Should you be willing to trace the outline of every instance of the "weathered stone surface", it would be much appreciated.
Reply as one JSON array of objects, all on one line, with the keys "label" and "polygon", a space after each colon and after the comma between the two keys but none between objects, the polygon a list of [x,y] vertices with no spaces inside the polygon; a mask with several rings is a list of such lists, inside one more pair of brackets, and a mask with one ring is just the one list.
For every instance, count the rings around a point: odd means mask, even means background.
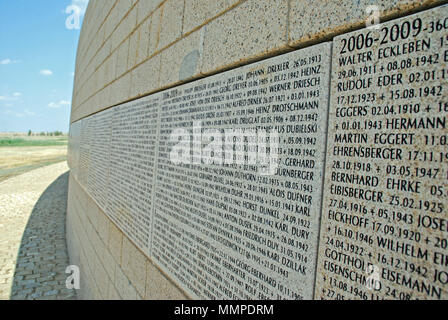
[{"label": "weathered stone surface", "polygon": [[183,34],[190,32],[199,26],[205,23],[216,16],[241,2],[241,0],[209,0],[205,1],[201,0],[186,0],[185,3],[184,21],[183,28]]},{"label": "weathered stone surface", "polygon": [[138,97],[148,93],[158,87],[159,83],[160,71],[160,67],[161,55],[158,55],[144,62],[132,71],[131,88],[130,94],[132,98]]},{"label": "weathered stone surface", "polygon": [[161,58],[160,77],[159,86],[164,87],[168,87],[197,75],[200,71],[202,60],[203,36],[203,30],[200,30],[189,35],[188,37],[184,38],[160,54]]},{"label": "weathered stone surface", "polygon": [[322,38],[334,37],[340,34],[354,30],[356,28],[365,27],[367,22],[371,22],[376,14],[373,10],[367,10],[375,6],[377,10],[379,21],[393,17],[400,16],[438,4],[442,4],[444,0],[384,0],[380,1],[362,0],[355,1],[349,0],[341,0],[337,1],[325,0],[291,0],[289,14],[289,44],[292,46],[304,45],[306,43],[317,41]]},{"label": "weathered stone surface", "polygon": [[148,261],[146,275],[147,273],[146,290],[146,294],[144,298],[146,300],[185,300],[188,298],[171,282],[150,262]]},{"label": "weathered stone surface", "polygon": [[260,57],[264,54],[287,47],[287,24],[288,2],[284,0],[272,1],[265,1],[249,0],[242,3],[232,10],[212,21],[206,25],[206,31],[204,41],[204,55],[202,68],[202,72],[206,73],[222,69],[248,60],[253,58]]},{"label": "weathered stone surface", "polygon": [[163,1],[164,0],[145,0],[143,1],[139,1],[137,5],[137,24],[141,23],[144,19],[154,11]]},{"label": "weathered stone surface", "polygon": [[[329,122],[327,112],[330,44],[323,44],[247,66],[248,61],[279,53],[291,46],[303,46],[357,28],[365,24],[367,0],[355,5],[345,0],[335,7],[333,17],[304,1],[209,1],[202,11],[194,11],[200,1],[190,0],[178,5],[176,1],[154,1],[144,8],[135,1],[122,1],[123,19],[101,49],[99,38],[83,48],[82,70],[96,70],[91,74],[81,73],[83,86],[75,86],[76,103],[71,119],[84,119],[72,124],[69,160],[76,180],[84,186],[74,191],[72,226],[77,230],[70,248],[83,247],[77,257],[92,285],[86,290],[85,297],[138,299],[185,298],[177,286],[192,298],[383,299],[445,299],[447,295],[446,209],[447,204],[446,103],[445,83],[448,70],[447,8],[442,7],[381,25],[378,30],[364,30],[336,37],[332,61],[332,93]],[[211,163],[221,156],[217,134],[228,128],[276,130],[280,132],[280,163],[275,175],[264,175],[258,167]],[[436,0],[381,1],[382,17],[387,19],[440,3]],[[195,121],[201,121],[202,149],[198,155],[192,131]],[[35,282],[29,266],[24,264],[20,281],[32,290]],[[198,76],[245,64],[240,68],[173,88]],[[181,163],[173,162],[173,149],[189,151],[180,154]],[[110,121],[103,112],[87,116],[112,105]],[[133,100],[166,87],[172,88],[140,100]],[[325,188],[322,173],[326,156]],[[113,222],[96,208],[94,200]],[[181,162],[199,158],[199,163]],[[174,129],[182,130],[173,138]]]},{"label": "weathered stone surface", "polygon": [[176,0],[167,0],[160,9],[162,14],[161,18],[160,27],[159,39],[157,49],[162,49],[177,40],[181,38],[182,32],[182,26],[184,6],[184,2],[180,2]]},{"label": "weathered stone surface", "polygon": [[448,155],[446,145],[448,131],[446,123],[448,111],[446,84],[448,75],[448,7],[444,6],[412,16],[382,24],[378,30],[363,30],[343,35],[334,39],[330,114],[322,221],[315,298],[328,299],[444,299],[448,298],[447,283],[447,256],[446,237],[448,230],[446,210],[448,203]]}]

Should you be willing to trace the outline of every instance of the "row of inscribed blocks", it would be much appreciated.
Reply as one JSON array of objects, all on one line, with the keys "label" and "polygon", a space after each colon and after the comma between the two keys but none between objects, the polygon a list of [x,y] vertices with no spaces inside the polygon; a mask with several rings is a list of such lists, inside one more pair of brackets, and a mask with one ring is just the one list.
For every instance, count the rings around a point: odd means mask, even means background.
[{"label": "row of inscribed blocks", "polygon": [[[111,33],[97,54],[88,63],[86,59],[77,62],[77,73],[73,103],[73,109],[82,109],[72,115],[71,122],[90,114],[131,99],[146,95],[157,90],[170,87],[189,79],[223,70],[288,49],[331,37],[357,27],[362,27],[368,16],[366,9],[371,3],[365,0],[355,4],[351,1],[341,1],[336,4],[328,1],[324,11],[322,7],[303,0],[284,0],[265,2],[253,0],[241,1],[232,0],[218,1],[185,0],[185,8],[182,2],[172,0],[162,1],[128,1],[119,0],[111,13],[121,8],[120,12],[129,10],[117,28],[108,27]],[[387,0],[378,4],[382,14],[382,19],[393,17],[445,2],[441,0],[411,0],[407,1]],[[92,41],[99,45],[100,41],[93,37]],[[104,26],[112,24],[107,18]]]},{"label": "row of inscribed blocks", "polygon": [[71,263],[80,267],[81,277],[81,283],[77,298],[84,299],[104,299],[108,300],[125,299],[149,299],[153,300],[162,299],[186,299],[182,292],[169,281],[109,219],[98,207],[94,201],[90,198],[71,174],[69,188],[69,196],[67,214],[67,240]]}]

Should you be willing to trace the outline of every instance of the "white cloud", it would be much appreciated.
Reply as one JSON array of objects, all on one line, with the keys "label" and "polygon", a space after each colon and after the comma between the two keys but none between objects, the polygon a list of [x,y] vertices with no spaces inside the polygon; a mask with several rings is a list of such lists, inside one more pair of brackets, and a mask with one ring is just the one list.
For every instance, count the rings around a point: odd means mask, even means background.
[{"label": "white cloud", "polygon": [[36,115],[36,113],[28,110],[29,109],[25,109],[24,112],[24,114],[28,116],[32,116]]},{"label": "white cloud", "polygon": [[24,114],[16,112],[10,110],[6,110],[4,113],[7,115],[12,116],[19,118],[23,118]]},{"label": "white cloud", "polygon": [[11,64],[18,63],[21,61],[19,60],[12,60],[8,58],[5,59],[1,60],[0,59],[0,64],[3,65],[7,65]]},{"label": "white cloud", "polygon": [[11,95],[8,95],[8,94],[0,96],[0,101],[15,101],[19,100],[19,98],[23,95],[19,92],[16,92]]},{"label": "white cloud", "polygon": [[47,69],[44,69],[40,71],[40,74],[45,76],[49,76],[53,74],[53,73],[52,71]]},{"label": "white cloud", "polygon": [[36,116],[36,113],[29,110],[30,109],[26,109],[22,112],[17,112],[10,110],[6,110],[5,109],[4,114],[18,118],[20,118]]},{"label": "white cloud", "polygon": [[63,106],[67,106],[71,105],[71,102],[70,101],[62,100],[58,102],[53,102],[49,103],[48,108],[50,108],[54,109],[59,108]]},{"label": "white cloud", "polygon": [[23,113],[15,112],[10,110],[6,110],[5,113],[7,115],[12,116],[18,118],[22,118],[26,115]]}]

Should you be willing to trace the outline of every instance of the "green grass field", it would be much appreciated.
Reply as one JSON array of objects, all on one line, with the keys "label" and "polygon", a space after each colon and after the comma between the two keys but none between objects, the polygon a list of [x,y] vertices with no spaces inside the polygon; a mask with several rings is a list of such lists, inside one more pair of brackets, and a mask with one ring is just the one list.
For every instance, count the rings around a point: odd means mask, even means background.
[{"label": "green grass field", "polygon": [[45,139],[39,140],[35,139],[15,138],[0,138],[0,147],[11,147],[18,146],[16,147],[37,146],[54,146],[67,145],[68,141],[66,137],[61,137],[59,138]]}]

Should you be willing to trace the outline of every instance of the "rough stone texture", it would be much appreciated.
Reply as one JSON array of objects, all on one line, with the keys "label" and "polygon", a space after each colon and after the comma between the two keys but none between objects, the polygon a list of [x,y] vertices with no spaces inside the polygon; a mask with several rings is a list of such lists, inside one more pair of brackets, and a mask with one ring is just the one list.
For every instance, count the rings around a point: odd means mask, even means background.
[{"label": "rough stone texture", "polygon": [[241,0],[185,0],[185,8],[183,28],[183,35],[192,31],[196,28],[207,23],[211,19],[226,11],[241,2]]},{"label": "rough stone texture", "polygon": [[[185,80],[189,79],[198,73],[200,69],[202,58],[203,38],[200,30],[189,35],[188,37],[184,38],[166,50],[161,53],[160,78],[159,87],[167,87]],[[194,52],[197,53],[195,61],[191,60],[185,61],[186,58]]]},{"label": "rough stone texture", "polygon": [[[115,30],[112,33],[111,38],[112,40],[111,49],[114,50],[127,38],[134,29],[136,25],[137,11],[135,7],[131,10],[132,5],[132,1],[128,0],[119,0],[115,12],[117,12],[117,16],[115,18],[119,23]],[[124,14],[124,17],[121,16]]]},{"label": "rough stone texture", "polygon": [[145,300],[185,300],[185,295],[165,276],[161,273],[159,269],[154,266],[151,262],[147,262],[147,272],[146,291]]},{"label": "rough stone texture", "polygon": [[[135,35],[137,39],[137,43],[135,48],[131,44],[130,50],[130,54],[133,55],[135,54],[135,63],[139,64],[145,60],[148,56],[148,50],[150,39],[152,36],[150,33],[150,28],[152,21],[151,17],[142,22],[137,29],[134,35]],[[134,52],[135,49],[135,53]]]},{"label": "rough stone texture", "polygon": [[168,45],[181,38],[182,32],[183,15],[184,7],[184,2],[176,0],[167,0],[160,9],[162,17],[161,20],[161,26],[159,40],[157,48],[158,50],[163,49]]},{"label": "rough stone texture", "polygon": [[151,20],[149,29],[149,33],[148,54],[147,52],[148,57],[150,57],[158,51],[160,39],[162,35],[161,34],[161,30],[162,26],[161,22],[163,11],[163,7],[159,7],[151,16],[150,18]]},{"label": "rough stone texture", "polygon": [[110,223],[109,238],[109,249],[113,256],[116,261],[121,261],[121,256],[123,239],[121,231],[112,223]]},{"label": "rough stone texture", "polygon": [[137,24],[139,24],[153,12],[160,4],[164,2],[164,0],[147,0],[145,1],[138,1],[137,10]]},{"label": "rough stone texture", "polygon": [[142,96],[150,92],[159,86],[160,66],[160,55],[158,55],[143,63],[133,70],[131,76],[131,81],[130,96],[133,98]]},{"label": "rough stone texture", "polygon": [[128,39],[121,44],[117,50],[116,61],[116,71],[115,78],[118,78],[124,74],[127,70],[128,61],[129,49],[130,40]]},{"label": "rough stone texture", "polygon": [[315,41],[322,38],[330,38],[342,33],[350,31],[356,28],[365,27],[369,15],[366,10],[368,6],[375,5],[380,9],[380,20],[389,19],[393,17],[401,16],[417,10],[421,10],[428,7],[446,2],[441,0],[383,0],[379,1],[363,0],[358,1],[346,0],[339,1],[325,0],[290,0],[289,25],[289,45],[294,46],[298,46],[304,43]]},{"label": "rough stone texture", "polygon": [[203,63],[201,71],[205,73],[220,70],[227,67],[277,51],[286,47],[288,0],[266,1],[248,0],[223,15],[212,21],[205,26],[206,30],[204,42],[204,50]]},{"label": "rough stone texture", "polygon": [[[195,32],[202,32],[204,38],[201,63],[192,77],[197,77],[232,67],[298,47],[328,40],[337,35],[365,25],[367,14],[365,10],[370,5],[378,5],[381,10],[381,20],[388,19],[447,2],[443,0],[385,0],[374,2],[369,0],[332,2],[328,0],[324,1],[287,0],[275,1],[240,0],[211,1],[199,0],[126,0],[102,1],[92,0],[83,23],[77,55],[71,122],[129,99],[128,91],[116,93],[117,89],[113,83],[122,72],[131,73],[136,66],[157,54],[171,49],[173,44]],[[130,38],[131,60],[121,64],[117,73],[115,64],[118,53],[118,46],[126,40]],[[155,84],[150,80],[147,86],[138,90],[147,94],[166,86],[177,84],[170,79],[167,83],[163,82]],[[175,66],[181,65],[184,57],[188,52],[176,55],[177,60],[171,59]],[[136,45],[137,51],[135,64],[133,58]],[[107,99],[113,93],[115,99]],[[101,67],[107,63],[109,67]]]},{"label": "rough stone texture", "polygon": [[[120,78],[115,81],[111,84],[108,92],[109,104],[111,105],[115,105],[119,104],[122,100],[127,100],[130,98],[131,82],[131,73],[126,73]],[[91,114],[94,109],[96,104],[91,104],[86,106],[86,110],[91,111],[84,116]]]},{"label": "rough stone texture", "polygon": [[129,279],[140,295],[141,296],[145,296],[146,271],[146,267],[147,259],[143,253],[139,251],[135,245],[126,237],[123,237],[122,263],[121,261],[122,268],[128,273]]},{"label": "rough stone texture", "polygon": [[[121,103],[191,79],[273,55],[286,50],[328,40],[343,33],[363,26],[366,19],[365,6],[377,3],[382,9],[381,19],[389,19],[445,2],[441,0],[387,0],[375,2],[365,0],[340,2],[295,0],[262,2],[253,0],[231,1],[203,1],[185,0],[182,5],[174,6],[174,1],[125,0],[105,1],[91,0],[85,17],[78,48],[71,120],[73,122],[96,112]],[[162,281],[166,293],[172,288],[177,292],[181,292],[163,276],[153,281],[147,271],[145,295],[141,289],[130,290],[121,274],[115,274],[120,270],[121,254],[117,261],[109,248],[111,233],[110,221],[98,231],[99,238],[90,233],[91,240],[85,230],[92,223],[88,216],[94,214],[78,203],[92,201],[79,185],[74,188],[78,198],[72,198],[69,207],[73,217],[71,228],[77,228],[76,235],[69,230],[73,255],[82,267],[84,286],[82,297],[105,298],[132,297],[137,291],[137,297],[158,298],[158,293],[149,292],[153,287],[147,284]],[[128,52],[132,54],[137,44],[136,62],[126,62],[126,70],[120,70],[121,76],[117,79],[117,46],[126,41],[130,43]],[[196,50],[200,53],[199,65],[185,73],[180,72],[186,55]],[[109,278],[108,289],[101,289],[102,283],[96,283],[94,273],[101,269],[97,264],[101,262]],[[191,50],[182,52],[180,44],[184,44]],[[132,287],[131,275],[125,275]],[[175,67],[167,68],[165,60]],[[109,231],[107,236],[103,235],[105,228]],[[91,249],[93,244],[97,246],[96,251]],[[152,265],[148,260],[147,269]],[[189,74],[185,78],[179,74]],[[199,44],[196,42],[199,33]],[[167,293],[167,297],[175,296]]]},{"label": "rough stone texture", "polygon": [[132,69],[136,64],[138,57],[139,40],[140,34],[140,30],[138,29],[134,31],[130,38],[129,49],[128,53],[127,70]]},{"label": "rough stone texture", "polygon": [[69,260],[65,238],[66,231],[65,227],[68,178],[68,165],[64,162],[34,170],[0,183],[0,299],[28,300],[41,299],[76,299],[76,290],[68,290],[65,283],[68,275],[64,273],[69,264]]}]

